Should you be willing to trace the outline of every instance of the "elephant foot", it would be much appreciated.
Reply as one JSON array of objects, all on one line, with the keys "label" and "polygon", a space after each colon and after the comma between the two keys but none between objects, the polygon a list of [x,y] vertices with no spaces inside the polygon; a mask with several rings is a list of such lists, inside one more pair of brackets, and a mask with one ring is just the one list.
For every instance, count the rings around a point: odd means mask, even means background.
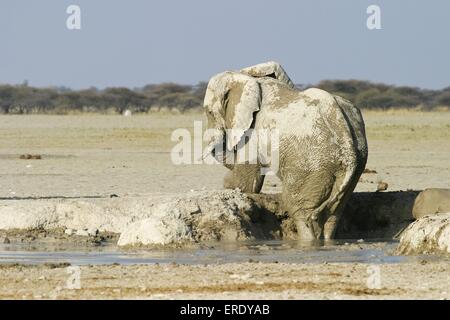
[{"label": "elephant foot", "polygon": [[334,238],[336,231],[338,222],[338,218],[336,216],[332,215],[327,220],[324,225],[324,239],[326,240],[330,240]]},{"label": "elephant foot", "polygon": [[312,224],[308,223],[303,219],[301,218],[297,218],[295,222],[297,230],[298,240],[303,241],[308,241],[312,242],[318,239],[315,234]]}]

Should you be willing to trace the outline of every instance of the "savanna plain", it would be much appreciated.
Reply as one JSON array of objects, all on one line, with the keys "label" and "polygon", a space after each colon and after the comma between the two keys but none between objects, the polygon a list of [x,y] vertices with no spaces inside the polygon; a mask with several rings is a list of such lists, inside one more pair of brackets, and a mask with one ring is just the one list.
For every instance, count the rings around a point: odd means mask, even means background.
[{"label": "savanna plain", "polygon": [[[126,197],[186,193],[197,190],[213,190],[222,188],[222,180],[227,170],[219,165],[192,164],[173,165],[170,150],[180,141],[172,141],[171,136],[174,129],[185,128],[193,134],[194,121],[204,121],[202,114],[193,112],[183,114],[157,113],[130,116],[96,115],[0,115],[0,200],[69,197]],[[348,298],[352,299],[417,298],[450,299],[450,271],[448,258],[425,258],[417,256],[394,263],[380,265],[382,289],[368,289],[367,284],[367,264],[352,262],[312,264],[308,263],[238,262],[213,264],[86,265],[81,267],[82,287],[76,290],[56,290],[67,278],[65,266],[56,264],[27,265],[23,264],[0,264],[0,299],[97,298],[136,298],[165,299],[171,298],[210,299],[254,298],[290,299],[314,298],[325,299]],[[355,192],[376,191],[380,182],[386,182],[388,191],[422,190],[429,187],[450,188],[450,112],[426,112],[399,110],[395,111],[363,111],[369,147],[368,173],[363,174]],[[262,193],[278,193],[282,185],[275,177],[267,177]],[[20,159],[27,154],[40,155],[40,159]],[[347,250],[359,250],[351,244]]]}]

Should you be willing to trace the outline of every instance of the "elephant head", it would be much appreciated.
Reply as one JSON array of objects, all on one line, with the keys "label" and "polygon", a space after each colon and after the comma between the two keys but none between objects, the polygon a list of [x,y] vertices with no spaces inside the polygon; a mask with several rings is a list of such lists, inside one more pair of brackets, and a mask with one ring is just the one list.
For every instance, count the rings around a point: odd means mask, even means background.
[{"label": "elephant head", "polygon": [[205,151],[204,156],[208,156],[212,154],[217,157],[216,151],[218,146],[223,150],[224,145],[228,152],[235,149],[247,130],[251,128],[254,118],[254,113],[260,110],[261,98],[261,90],[258,82],[253,77],[237,72],[228,71],[216,75],[210,79],[207,88],[204,101],[204,106],[208,122],[208,130],[212,132],[208,146]]}]

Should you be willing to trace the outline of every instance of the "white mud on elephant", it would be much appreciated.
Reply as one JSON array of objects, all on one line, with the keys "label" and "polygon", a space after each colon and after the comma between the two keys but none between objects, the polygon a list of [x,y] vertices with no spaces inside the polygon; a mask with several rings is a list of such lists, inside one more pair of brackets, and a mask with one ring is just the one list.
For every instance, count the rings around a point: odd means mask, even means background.
[{"label": "white mud on elephant", "polygon": [[[365,167],[368,151],[364,123],[360,111],[347,100],[319,89],[312,88],[302,91],[296,89],[282,67],[277,62],[268,62],[238,71],[227,71],[213,76],[209,82],[205,96],[204,107],[208,120],[208,128],[213,131],[207,151],[230,170],[224,184],[226,188],[237,188],[247,193],[259,193],[263,185],[267,167],[282,180],[281,206],[295,222],[298,240],[333,239],[346,203]],[[260,142],[258,132],[267,131],[278,138],[276,150],[272,150],[276,157],[276,164],[268,163],[267,151]],[[240,150],[251,144],[255,145],[257,150],[252,158],[239,159]],[[257,134],[246,135],[249,130]],[[253,144],[252,139],[258,139]]]}]

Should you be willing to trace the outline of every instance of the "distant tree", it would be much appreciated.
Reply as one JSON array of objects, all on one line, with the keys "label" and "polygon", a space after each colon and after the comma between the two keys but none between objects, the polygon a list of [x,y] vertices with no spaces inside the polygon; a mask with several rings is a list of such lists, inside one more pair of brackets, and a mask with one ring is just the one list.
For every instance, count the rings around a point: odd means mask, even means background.
[{"label": "distant tree", "polygon": [[204,96],[205,95],[208,83],[206,82],[200,82],[192,88],[192,95],[197,98],[201,100],[203,100]]},{"label": "distant tree", "polygon": [[[133,113],[146,112],[153,106],[162,107],[176,108],[182,111],[202,106],[208,82],[200,82],[194,86],[169,83],[147,85],[141,88],[130,89],[123,87],[116,87],[99,90],[94,87],[84,90],[75,91],[64,87],[36,88],[25,85],[0,85],[0,113],[56,113],[60,114],[74,112],[109,112],[113,111],[120,113],[129,108]],[[438,106],[450,106],[450,87],[440,90],[429,90],[412,87],[402,86],[397,87],[384,84],[357,80],[324,80],[315,85],[296,85],[297,88],[302,90],[311,87],[317,87],[346,98],[362,108],[377,109],[404,107],[409,108],[420,106],[429,109]]]},{"label": "distant tree", "polygon": [[437,106],[450,106],[450,88],[449,88],[447,89],[446,89],[435,98],[434,105]]},{"label": "distant tree", "polygon": [[173,83],[163,83],[161,84],[147,85],[142,88],[142,91],[144,95],[149,96],[163,96],[167,94],[176,93],[185,93],[190,91],[191,90],[191,86],[185,85],[181,85]]}]

